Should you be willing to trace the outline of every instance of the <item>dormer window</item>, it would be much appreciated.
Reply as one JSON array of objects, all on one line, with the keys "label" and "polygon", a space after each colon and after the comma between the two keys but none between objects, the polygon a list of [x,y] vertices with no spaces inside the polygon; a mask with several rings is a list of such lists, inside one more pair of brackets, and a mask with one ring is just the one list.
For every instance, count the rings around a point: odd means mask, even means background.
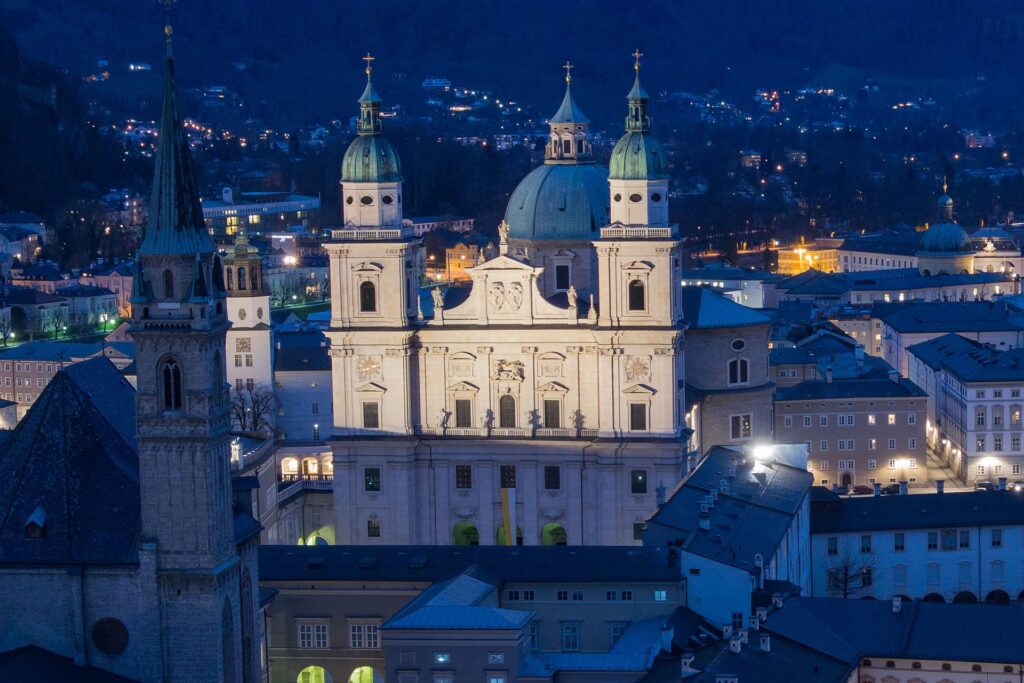
[{"label": "dormer window", "polygon": [[41,539],[46,537],[46,512],[42,505],[38,505],[26,521],[25,528],[25,537],[28,539]]}]

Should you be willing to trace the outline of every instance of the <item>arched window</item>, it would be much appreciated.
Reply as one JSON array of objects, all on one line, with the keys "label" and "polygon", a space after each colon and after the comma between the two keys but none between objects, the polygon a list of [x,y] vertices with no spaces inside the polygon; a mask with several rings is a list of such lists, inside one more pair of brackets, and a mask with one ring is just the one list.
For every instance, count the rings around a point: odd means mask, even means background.
[{"label": "arched window", "polygon": [[170,269],[165,269],[163,272],[164,297],[169,299],[174,297],[174,279],[173,274]]},{"label": "arched window", "polygon": [[746,384],[749,382],[748,367],[748,361],[743,358],[734,358],[728,362],[728,384],[733,385]]},{"label": "arched window", "polygon": [[360,308],[360,312],[376,312],[377,308],[376,289],[374,283],[369,281],[364,281],[359,285]]},{"label": "arched window", "polygon": [[169,358],[164,360],[161,364],[159,372],[159,378],[161,383],[162,397],[163,410],[176,410],[180,409],[182,404],[181,389],[181,372],[180,367],[176,360]]},{"label": "arched window", "polygon": [[516,401],[514,397],[508,394],[504,394],[499,400],[499,427],[504,428],[516,428]]},{"label": "arched window", "polygon": [[644,283],[639,279],[633,279],[628,286],[628,309],[631,311],[644,311],[646,308],[646,295]]},{"label": "arched window", "polygon": [[246,272],[244,267],[238,267],[237,272],[238,289],[243,290],[247,289]]},{"label": "arched window", "polygon": [[226,268],[226,285],[228,290],[233,290],[234,286],[233,279],[233,268]]},{"label": "arched window", "polygon": [[242,646],[242,681],[253,681],[253,672],[255,661],[253,649],[254,612],[253,608],[254,598],[251,577],[247,569],[243,568],[240,587]]}]

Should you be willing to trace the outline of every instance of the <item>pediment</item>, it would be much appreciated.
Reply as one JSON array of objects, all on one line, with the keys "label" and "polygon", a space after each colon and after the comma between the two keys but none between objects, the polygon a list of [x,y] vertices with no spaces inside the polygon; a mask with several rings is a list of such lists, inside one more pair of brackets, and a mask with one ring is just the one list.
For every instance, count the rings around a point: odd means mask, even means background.
[{"label": "pediment", "polygon": [[644,384],[635,384],[624,389],[622,393],[627,394],[655,395],[656,391],[654,388]]},{"label": "pediment", "polygon": [[383,267],[379,264],[368,261],[363,261],[353,266],[352,270],[356,272],[376,272],[378,273],[383,271]]},{"label": "pediment", "polygon": [[471,269],[466,269],[474,272],[495,271],[534,271],[533,267],[523,262],[506,255],[499,255]]},{"label": "pediment", "polygon": [[479,387],[469,382],[462,381],[448,387],[447,391],[452,392],[479,392]]},{"label": "pediment", "polygon": [[386,388],[383,386],[374,382],[369,382],[354,389],[356,392],[365,393],[382,393],[386,392]]},{"label": "pediment", "polygon": [[652,271],[654,268],[653,264],[646,261],[635,260],[621,265],[620,267],[622,270],[633,271]]},{"label": "pediment", "polygon": [[564,385],[557,382],[549,382],[537,388],[537,391],[542,392],[547,392],[568,393],[568,388]]}]

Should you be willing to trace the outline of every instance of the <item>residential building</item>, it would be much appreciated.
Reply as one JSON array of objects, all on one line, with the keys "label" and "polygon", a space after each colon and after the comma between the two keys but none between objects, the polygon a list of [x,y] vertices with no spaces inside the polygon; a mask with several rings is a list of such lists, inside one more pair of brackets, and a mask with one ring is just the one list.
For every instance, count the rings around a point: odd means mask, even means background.
[{"label": "residential building", "polygon": [[712,449],[698,466],[650,516],[642,533],[645,546],[666,546],[677,550],[687,591],[686,606],[714,624],[745,624],[751,611],[751,596],[770,582],[785,582],[807,592],[811,584],[811,562],[809,536],[810,491],[813,478],[806,468],[806,452],[803,448],[765,445],[744,450],[720,447]]},{"label": "residential building", "polygon": [[770,378],[777,387],[786,388],[804,381],[824,378],[827,374],[826,370],[831,369],[834,377],[861,377],[868,373],[886,378],[891,367],[879,358],[866,355],[863,347],[853,338],[828,329],[820,329],[796,341],[793,346],[773,346],[769,352]]},{"label": "residential building", "polygon": [[15,287],[24,287],[50,294],[54,294],[55,290],[70,284],[68,277],[60,273],[58,267],[52,263],[36,263],[29,265],[12,265],[8,284]]},{"label": "residential building", "polygon": [[34,263],[41,248],[41,240],[40,233],[35,230],[15,225],[8,225],[0,223],[0,253],[7,257],[3,259],[8,263],[15,261],[22,263]]},{"label": "residential building", "polygon": [[775,439],[780,443],[801,443],[807,446],[809,453],[808,469],[814,475],[814,483],[823,486],[850,486],[906,481],[913,485],[924,485],[927,480],[927,453],[925,435],[927,395],[918,387],[889,368],[887,377],[879,377],[877,371],[846,377],[836,377],[826,364],[824,378],[804,381],[777,391],[775,395]]},{"label": "residential building", "polygon": [[771,284],[778,277],[763,271],[729,267],[713,267],[709,267],[685,269],[680,272],[680,279],[683,286],[708,287],[719,291],[740,304],[753,308],[766,308],[772,297],[766,290],[772,290]]},{"label": "residential building", "polygon": [[322,442],[329,437],[333,419],[331,361],[329,354],[329,341],[321,331],[276,332],[273,373],[277,404],[276,424],[278,436],[286,441],[305,442]]},{"label": "residential building", "polygon": [[9,310],[10,329],[20,337],[26,334],[54,334],[55,327],[65,326],[70,318],[71,304],[66,298],[27,287],[10,286],[6,290],[4,298]]},{"label": "residential building", "polygon": [[982,601],[1006,605],[1024,596],[1024,578],[1020,571],[1020,558],[1024,552],[1024,495],[1014,490],[851,497],[823,496],[811,504],[811,537],[813,576],[811,595],[855,598],[872,597],[886,600],[896,595],[907,601],[973,603]]},{"label": "residential building", "polygon": [[812,244],[778,249],[778,273],[782,275],[795,275],[811,269],[827,273],[837,272],[841,270],[839,256],[837,248],[843,243],[843,239],[827,238],[819,238]]},{"label": "residential building", "polygon": [[134,264],[129,260],[111,265],[99,263],[96,267],[83,272],[79,278],[79,283],[83,285],[93,285],[111,290],[117,296],[117,317],[123,319],[130,317],[131,313],[131,306],[130,302]]},{"label": "residential building", "polygon": [[311,220],[320,209],[320,198],[285,192],[240,192],[236,194],[231,187],[224,187],[218,199],[204,199],[202,203],[202,214],[211,234],[216,238],[231,237],[243,228],[251,235],[259,235],[298,225],[309,226]]},{"label": "residential building", "polygon": [[71,283],[56,290],[55,295],[64,298],[68,303],[68,318],[66,324],[70,326],[89,327],[116,325],[118,316],[118,295],[108,288],[92,284]]},{"label": "residential building", "polygon": [[427,217],[403,218],[403,225],[407,225],[412,228],[414,236],[419,237],[433,231],[442,229],[464,234],[472,232],[475,224],[475,219],[471,218],[448,216],[425,216]]}]

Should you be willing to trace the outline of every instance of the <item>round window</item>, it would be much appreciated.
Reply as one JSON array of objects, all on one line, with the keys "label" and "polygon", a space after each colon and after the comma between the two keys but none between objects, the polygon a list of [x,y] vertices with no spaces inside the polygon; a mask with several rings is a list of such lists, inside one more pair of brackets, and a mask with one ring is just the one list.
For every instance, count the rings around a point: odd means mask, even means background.
[{"label": "round window", "polygon": [[639,202],[643,199],[642,195],[635,193],[631,194],[629,198],[631,202],[637,203]]},{"label": "round window", "polygon": [[349,195],[346,199],[345,201],[347,205],[351,205],[352,204],[354,199],[353,196]]},{"label": "round window", "polygon": [[618,194],[618,193],[614,195],[614,201],[616,202],[620,202],[622,198],[621,194]]},{"label": "round window", "polygon": [[745,342],[741,339],[735,339],[731,344],[731,348],[735,351],[742,351],[746,346]]},{"label": "round window", "polygon": [[394,199],[392,195],[386,195],[382,197],[382,201],[385,205],[389,205],[393,203]]},{"label": "round window", "polygon": [[660,193],[652,193],[651,198],[652,202],[656,203],[661,201],[662,197],[661,197]]},{"label": "round window", "polygon": [[92,638],[97,649],[106,654],[112,656],[120,655],[126,649],[129,639],[129,634],[127,628],[120,620],[110,617],[101,619],[94,623],[92,630]]},{"label": "round window", "polygon": [[258,319],[262,319],[264,314],[262,307],[257,308],[257,317]]},{"label": "round window", "polygon": [[239,317],[240,321],[245,319],[247,315],[246,310],[243,308],[239,310]]},{"label": "round window", "polygon": [[372,197],[368,195],[363,195],[360,199],[361,204],[366,205],[370,205],[374,202]]}]

